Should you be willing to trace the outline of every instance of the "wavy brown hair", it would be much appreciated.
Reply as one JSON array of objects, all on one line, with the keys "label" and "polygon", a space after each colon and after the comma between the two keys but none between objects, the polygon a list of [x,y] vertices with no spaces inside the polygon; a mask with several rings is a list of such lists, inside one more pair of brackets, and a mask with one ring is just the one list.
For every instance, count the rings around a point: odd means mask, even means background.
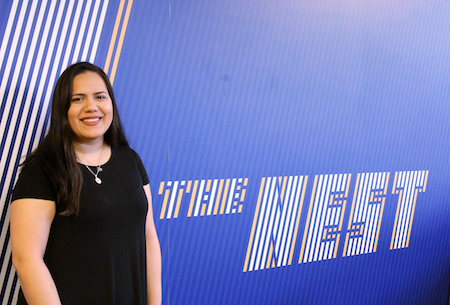
[{"label": "wavy brown hair", "polygon": [[49,177],[57,193],[57,202],[63,204],[67,208],[60,214],[65,216],[72,215],[77,215],[80,208],[80,199],[83,180],[81,169],[77,162],[76,156],[73,144],[73,133],[69,124],[67,113],[71,104],[72,96],[73,79],[76,75],[90,71],[97,73],[103,79],[112,102],[113,110],[113,119],[111,124],[104,136],[104,141],[112,147],[124,146],[128,147],[129,145],[123,130],[122,125],[114,97],[112,86],[107,76],[102,69],[88,62],[80,62],[69,66],[62,74],[58,80],[54,89],[52,100],[51,118],[49,131],[37,148],[25,161],[23,165],[24,166],[38,158],[42,163],[45,171]]}]

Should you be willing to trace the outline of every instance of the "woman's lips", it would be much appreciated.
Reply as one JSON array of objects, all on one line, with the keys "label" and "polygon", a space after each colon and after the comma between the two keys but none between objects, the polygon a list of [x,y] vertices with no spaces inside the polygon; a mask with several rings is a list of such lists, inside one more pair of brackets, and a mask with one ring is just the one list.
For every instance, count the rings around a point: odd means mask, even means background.
[{"label": "woman's lips", "polygon": [[101,118],[99,117],[95,117],[97,118],[85,118],[80,120],[85,124],[89,125],[93,125],[97,124],[100,120]]}]

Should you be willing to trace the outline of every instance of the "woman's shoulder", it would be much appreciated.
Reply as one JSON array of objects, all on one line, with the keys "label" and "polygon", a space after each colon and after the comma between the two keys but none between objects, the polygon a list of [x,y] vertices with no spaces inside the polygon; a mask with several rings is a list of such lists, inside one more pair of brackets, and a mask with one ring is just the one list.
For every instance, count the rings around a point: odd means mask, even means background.
[{"label": "woman's shoulder", "polygon": [[52,200],[56,200],[56,194],[55,189],[45,169],[44,162],[39,155],[31,155],[23,164],[20,169],[19,177],[12,194],[12,201],[22,198],[34,198]]},{"label": "woman's shoulder", "polygon": [[45,172],[44,167],[45,169],[44,161],[41,154],[31,154],[31,155],[27,157],[23,163],[19,165],[20,173],[20,175],[25,174],[37,174]]},{"label": "woman's shoulder", "polygon": [[112,151],[114,155],[120,158],[130,158],[130,157],[134,158],[139,157],[139,156],[136,151],[135,151],[131,148],[127,146],[121,146],[113,148],[112,147]]},{"label": "woman's shoulder", "polygon": [[118,163],[128,163],[132,162],[136,164],[139,167],[143,166],[142,165],[142,161],[140,157],[136,151],[129,147],[123,146],[118,146],[120,147],[112,148],[113,159]]}]

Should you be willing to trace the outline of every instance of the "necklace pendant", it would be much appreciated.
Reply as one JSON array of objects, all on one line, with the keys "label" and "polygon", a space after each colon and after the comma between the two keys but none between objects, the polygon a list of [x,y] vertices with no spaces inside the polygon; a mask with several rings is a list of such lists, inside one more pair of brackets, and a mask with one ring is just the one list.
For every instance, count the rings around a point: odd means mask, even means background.
[{"label": "necklace pendant", "polygon": [[102,182],[102,181],[99,177],[95,177],[95,179],[94,179],[97,184],[101,184]]}]

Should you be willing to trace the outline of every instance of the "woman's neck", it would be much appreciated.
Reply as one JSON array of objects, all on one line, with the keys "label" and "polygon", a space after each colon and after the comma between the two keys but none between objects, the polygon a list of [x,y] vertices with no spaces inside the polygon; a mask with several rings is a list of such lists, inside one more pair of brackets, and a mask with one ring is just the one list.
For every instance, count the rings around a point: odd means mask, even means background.
[{"label": "woman's neck", "polygon": [[82,143],[74,141],[73,144],[75,152],[77,157],[77,161],[83,164],[96,166],[101,165],[107,162],[111,155],[111,149],[109,145],[103,141],[98,141],[94,143]]}]

